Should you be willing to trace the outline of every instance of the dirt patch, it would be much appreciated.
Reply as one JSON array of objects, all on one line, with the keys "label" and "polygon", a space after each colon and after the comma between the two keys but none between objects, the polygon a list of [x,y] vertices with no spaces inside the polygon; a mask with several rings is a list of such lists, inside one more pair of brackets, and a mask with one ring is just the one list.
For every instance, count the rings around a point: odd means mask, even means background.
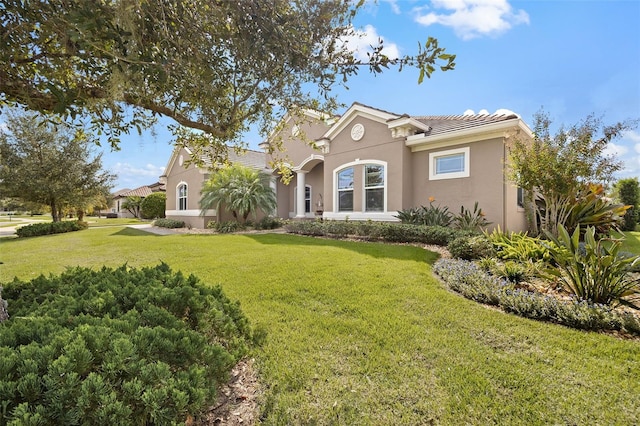
[{"label": "dirt patch", "polygon": [[200,421],[187,421],[186,425],[192,425],[207,426],[216,425],[237,426],[256,425],[259,414],[258,399],[261,394],[261,389],[258,379],[257,372],[254,365],[254,359],[242,360],[232,369],[230,381],[219,390],[215,405],[211,407]]}]

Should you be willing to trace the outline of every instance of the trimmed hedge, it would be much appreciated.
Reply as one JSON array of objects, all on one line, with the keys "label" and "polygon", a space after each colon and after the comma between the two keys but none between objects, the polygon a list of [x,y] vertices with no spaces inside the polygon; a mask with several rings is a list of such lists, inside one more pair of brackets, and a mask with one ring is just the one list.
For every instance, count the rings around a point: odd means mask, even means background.
[{"label": "trimmed hedge", "polygon": [[36,223],[20,227],[16,229],[16,234],[20,237],[29,237],[63,233],[83,230],[88,228],[88,223],[81,221],[61,221],[57,222]]},{"label": "trimmed hedge", "polygon": [[165,263],[154,267],[133,270],[125,266],[115,269],[105,267],[98,271],[82,268],[73,268],[58,276],[40,277],[28,282],[15,280],[4,286],[3,297],[7,300],[11,318],[0,325],[0,424],[78,425],[83,424],[182,424],[190,416],[197,416],[214,401],[217,386],[226,380],[233,365],[246,354],[252,342],[252,332],[237,303],[231,302],[220,289],[204,287],[196,277],[173,273]]},{"label": "trimmed hedge", "polygon": [[140,213],[143,219],[150,219],[165,218],[166,198],[166,194],[163,192],[156,192],[149,195],[143,199],[140,205]]},{"label": "trimmed hedge", "polygon": [[445,246],[451,241],[459,237],[473,235],[468,231],[455,230],[449,227],[416,225],[388,222],[358,221],[292,221],[285,225],[286,231],[290,233],[313,236],[322,236],[334,238],[343,238],[349,236],[372,241],[380,241],[409,243],[413,242]]},{"label": "trimmed hedge", "polygon": [[162,218],[154,221],[153,224],[154,226],[174,229],[175,228],[181,228],[185,227],[185,223],[186,222],[177,220],[171,219]]},{"label": "trimmed hedge", "polygon": [[451,259],[440,259],[434,265],[433,271],[438,274],[447,286],[467,298],[486,304],[498,306],[505,310],[527,318],[550,321],[575,328],[589,330],[622,330],[631,334],[640,335],[640,320],[636,317],[629,313],[620,313],[606,305],[590,303],[583,300],[562,301],[554,297],[545,295],[516,288],[514,284],[490,275],[485,272],[473,262]]}]

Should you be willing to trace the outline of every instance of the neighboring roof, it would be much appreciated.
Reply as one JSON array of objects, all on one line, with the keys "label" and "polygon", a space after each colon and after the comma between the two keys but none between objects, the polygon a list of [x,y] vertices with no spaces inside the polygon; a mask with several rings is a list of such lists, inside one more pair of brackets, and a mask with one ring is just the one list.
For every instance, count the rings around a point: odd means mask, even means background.
[{"label": "neighboring roof", "polygon": [[430,130],[424,134],[428,136],[475,128],[491,124],[519,118],[517,114],[485,114],[463,115],[435,116],[414,116],[412,118],[429,126]]},{"label": "neighboring roof", "polygon": [[125,189],[121,189],[113,193],[112,196],[115,197],[127,192],[131,191],[131,189],[129,188],[123,188]]},{"label": "neighboring roof", "polygon": [[155,192],[165,191],[167,189],[163,183],[158,182],[150,185],[145,185],[132,190],[127,189],[118,191],[113,194],[113,198],[123,198],[131,196],[147,197],[148,196]]}]

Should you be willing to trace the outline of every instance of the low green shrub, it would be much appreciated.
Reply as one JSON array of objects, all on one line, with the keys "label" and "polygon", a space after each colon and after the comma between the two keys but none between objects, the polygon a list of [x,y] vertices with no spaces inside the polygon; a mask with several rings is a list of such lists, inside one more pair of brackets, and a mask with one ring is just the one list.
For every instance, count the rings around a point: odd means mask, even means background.
[{"label": "low green shrub", "polygon": [[140,206],[140,213],[142,218],[147,219],[156,219],[165,217],[166,199],[166,193],[162,192],[156,192],[149,195],[142,200]]},{"label": "low green shrub", "polygon": [[83,230],[88,228],[88,223],[81,221],[62,221],[58,222],[36,223],[23,226],[16,229],[16,234],[20,237],[29,237],[63,233]]},{"label": "low green shrub", "polygon": [[550,256],[548,248],[549,243],[547,240],[543,243],[541,239],[528,236],[526,233],[522,232],[517,233],[513,232],[505,233],[498,228],[491,233],[485,233],[494,246],[496,252],[496,256],[502,259],[507,259],[523,261],[550,261]]},{"label": "low green shrub", "polygon": [[324,226],[322,221],[317,220],[315,221],[289,221],[284,227],[287,232],[295,234],[313,236],[324,236],[325,234]]},{"label": "low green shrub", "polygon": [[181,228],[185,227],[185,222],[183,221],[171,219],[162,218],[158,219],[157,219],[153,222],[154,226],[173,229],[177,228]]},{"label": "low green shrub", "polygon": [[549,321],[580,329],[591,330],[622,330],[631,334],[640,335],[640,321],[636,316],[626,313],[620,313],[608,305],[593,303],[585,300],[575,299],[571,301],[563,301],[550,296],[515,288],[515,284],[488,274],[473,262],[455,259],[440,259],[434,265],[434,271],[448,287],[468,298],[483,303],[498,306],[507,311],[529,318]]},{"label": "low green shrub", "polygon": [[447,206],[433,205],[435,198],[429,198],[430,203],[428,207],[424,206],[416,207],[403,210],[398,212],[397,218],[403,223],[406,224],[430,226],[438,226],[447,227],[453,222],[453,214],[449,211]]},{"label": "low green shrub", "polygon": [[284,224],[283,220],[277,217],[265,216],[259,221],[255,225],[255,229],[262,230],[268,230],[281,228]]},{"label": "low green shrub", "polygon": [[491,257],[494,253],[493,246],[487,237],[483,235],[468,236],[459,236],[448,243],[447,248],[453,257],[468,260],[479,259],[485,257]]},{"label": "low green shrub", "polygon": [[405,243],[421,243],[445,246],[454,239],[460,237],[468,237],[476,234],[470,232],[439,226],[423,226],[389,222],[357,221],[291,221],[285,225],[285,230],[290,233],[313,236],[324,236],[338,238],[352,236],[372,241],[381,241]]},{"label": "low green shrub", "polygon": [[453,218],[453,226],[458,229],[476,232],[480,232],[489,225],[492,224],[486,218],[484,213],[476,200],[473,211],[461,206],[460,213]]},{"label": "low green shrub", "polygon": [[236,221],[226,221],[224,222],[212,221],[208,223],[207,227],[214,230],[219,233],[231,233],[241,231],[246,229],[246,225],[240,223]]},{"label": "low green shrub", "polygon": [[0,424],[66,424],[183,424],[189,415],[196,417],[213,403],[218,385],[226,380],[232,367],[253,345],[250,327],[238,304],[230,301],[219,288],[207,288],[195,277],[172,272],[165,263],[155,267],[134,270],[124,266],[114,269],[104,267],[98,271],[82,268],[69,269],[59,276],[40,277],[28,282],[15,280],[4,286],[3,296],[8,302],[11,318],[0,325]]}]

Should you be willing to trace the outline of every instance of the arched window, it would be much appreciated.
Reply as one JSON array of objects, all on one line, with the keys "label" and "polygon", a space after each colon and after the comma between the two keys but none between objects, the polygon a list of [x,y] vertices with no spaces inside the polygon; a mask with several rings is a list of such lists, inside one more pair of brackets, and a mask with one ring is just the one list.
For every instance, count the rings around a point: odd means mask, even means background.
[{"label": "arched window", "polygon": [[177,188],[177,210],[187,210],[187,184],[185,183],[181,183]]}]

